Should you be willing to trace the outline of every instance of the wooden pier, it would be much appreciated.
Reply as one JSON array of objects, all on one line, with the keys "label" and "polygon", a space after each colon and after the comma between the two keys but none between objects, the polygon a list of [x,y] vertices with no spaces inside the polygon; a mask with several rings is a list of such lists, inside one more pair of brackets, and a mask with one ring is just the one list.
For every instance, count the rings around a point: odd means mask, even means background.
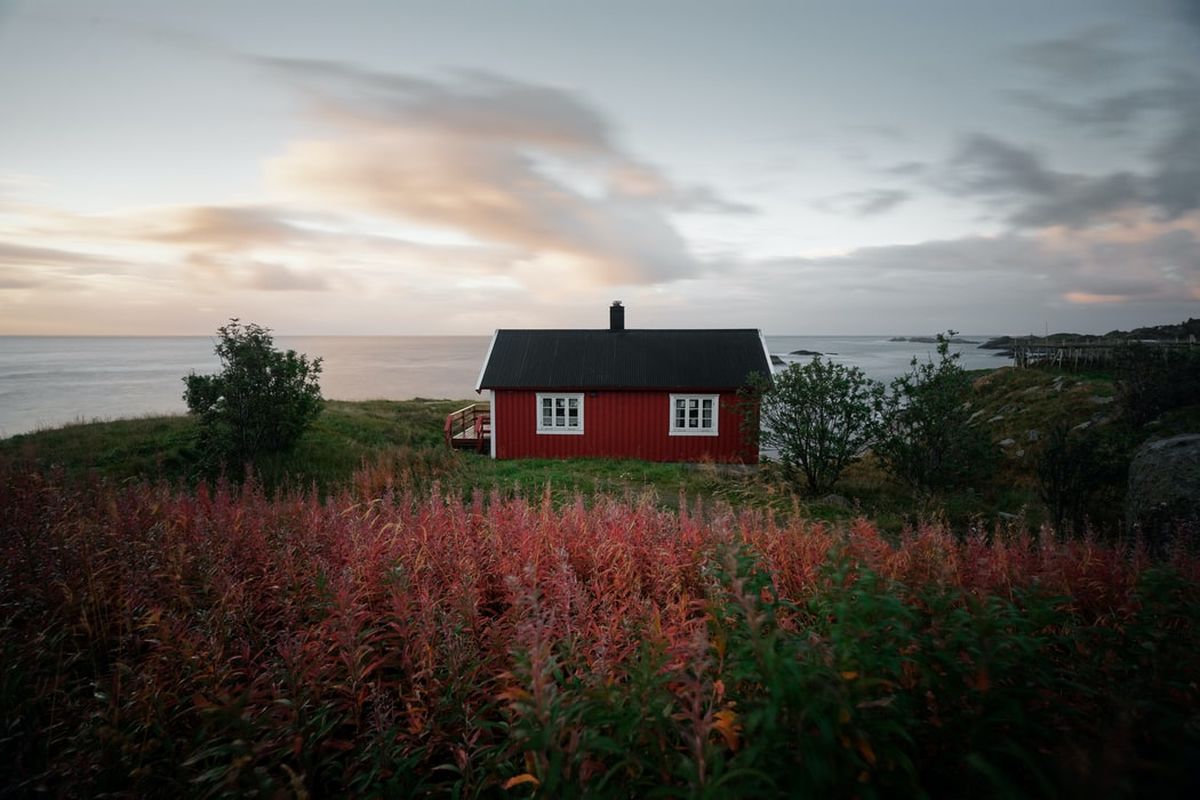
[{"label": "wooden pier", "polygon": [[1171,359],[1185,353],[1200,352],[1200,347],[1193,336],[1186,340],[1162,341],[1131,341],[1120,339],[1106,339],[1063,341],[1056,343],[1039,340],[1014,341],[1012,345],[1013,364],[1017,367],[1050,366],[1072,371],[1113,366],[1120,354],[1133,354],[1142,359],[1160,359],[1169,364]]},{"label": "wooden pier", "polygon": [[448,447],[462,449],[470,449],[480,452],[490,452],[491,434],[490,403],[485,402],[476,402],[447,415],[444,427],[445,440]]}]

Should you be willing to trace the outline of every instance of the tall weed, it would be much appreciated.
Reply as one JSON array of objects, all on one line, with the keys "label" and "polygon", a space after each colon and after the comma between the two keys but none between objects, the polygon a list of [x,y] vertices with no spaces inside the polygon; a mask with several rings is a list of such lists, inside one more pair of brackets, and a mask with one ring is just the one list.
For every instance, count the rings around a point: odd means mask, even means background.
[{"label": "tall weed", "polygon": [[367,468],[352,489],[327,497],[298,489],[268,494],[253,482],[182,489],[152,484],[113,485],[0,465],[0,732],[1,794],[365,796],[715,797],[1059,794],[1106,786],[1106,793],[1176,792],[1187,783],[1198,738],[1200,559],[1182,546],[1154,560],[1135,544],[1069,540],[1004,529],[960,539],[936,525],[913,529],[891,542],[865,519],[835,527],[799,517],[688,506],[666,513],[647,499],[462,496],[438,490],[434,475]]}]

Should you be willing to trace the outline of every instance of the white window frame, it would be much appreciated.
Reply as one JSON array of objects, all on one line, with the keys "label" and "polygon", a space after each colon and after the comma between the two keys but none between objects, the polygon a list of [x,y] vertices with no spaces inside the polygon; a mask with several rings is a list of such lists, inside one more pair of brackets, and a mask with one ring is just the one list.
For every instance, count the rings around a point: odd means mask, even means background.
[{"label": "white window frame", "polygon": [[[669,413],[669,436],[719,436],[719,394],[670,394]],[[712,401],[711,427],[677,427],[676,406],[679,401],[687,402],[696,401],[699,414],[699,421],[703,423],[703,401]]]},{"label": "white window frame", "polygon": [[[540,435],[582,435],[584,431],[584,393],[542,393],[538,392],[536,396],[535,414],[536,418],[536,432]],[[543,404],[545,400],[550,400],[553,408],[557,409],[557,401],[563,401],[563,419],[567,424],[560,426],[556,424],[556,414],[552,414],[552,426],[546,427],[543,423]],[[570,400],[576,400],[578,404],[578,427],[570,427],[568,411]]]}]

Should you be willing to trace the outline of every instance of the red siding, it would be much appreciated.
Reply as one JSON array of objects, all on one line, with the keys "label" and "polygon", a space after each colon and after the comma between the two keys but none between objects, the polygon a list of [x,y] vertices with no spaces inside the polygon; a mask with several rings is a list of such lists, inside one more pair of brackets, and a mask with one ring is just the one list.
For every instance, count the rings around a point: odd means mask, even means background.
[{"label": "red siding", "polygon": [[591,457],[634,458],[653,461],[698,461],[708,459],[720,462],[758,463],[758,453],[755,447],[747,446],[741,431],[735,391],[696,390],[692,393],[719,393],[718,436],[670,436],[670,392],[584,390],[584,434],[537,434],[536,391],[493,390],[495,413],[493,424],[497,458],[556,458]]}]

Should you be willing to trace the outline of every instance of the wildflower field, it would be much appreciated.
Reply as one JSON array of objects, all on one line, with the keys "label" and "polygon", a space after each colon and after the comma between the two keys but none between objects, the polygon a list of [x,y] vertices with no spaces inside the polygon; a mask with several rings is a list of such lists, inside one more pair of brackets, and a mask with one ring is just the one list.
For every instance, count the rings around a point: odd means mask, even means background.
[{"label": "wildflower field", "polygon": [[886,540],[866,519],[838,526],[771,514],[682,504],[666,512],[647,499],[591,497],[564,504],[545,498],[476,497],[472,503],[431,489],[360,485],[321,499],[307,492],[268,496],[252,484],[237,489],[88,481],[7,465],[0,475],[0,796],[262,796],[640,797],[1117,796],[1184,794],[1196,785],[1200,744],[1200,558],[1183,548],[1152,557],[1134,546],[1062,539],[1020,530],[976,531],[962,537],[932,525]]}]

